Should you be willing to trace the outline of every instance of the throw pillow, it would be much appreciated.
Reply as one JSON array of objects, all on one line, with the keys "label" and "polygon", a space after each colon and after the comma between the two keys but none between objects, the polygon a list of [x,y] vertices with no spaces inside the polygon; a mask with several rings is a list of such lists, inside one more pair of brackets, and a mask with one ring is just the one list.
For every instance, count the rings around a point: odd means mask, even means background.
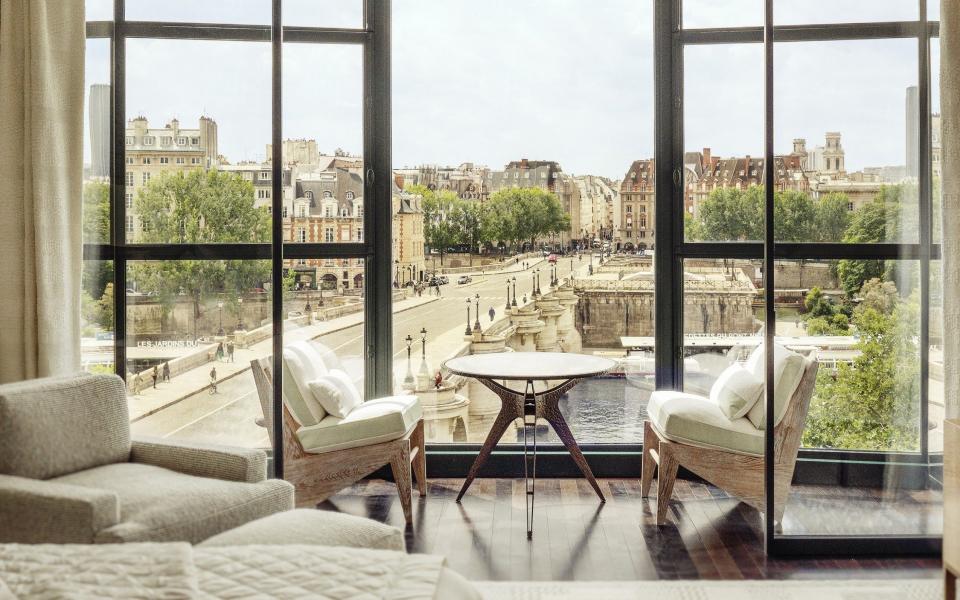
[{"label": "throw pillow", "polygon": [[313,397],[322,407],[325,412],[337,418],[344,418],[354,409],[362,403],[358,393],[346,373],[338,370],[331,370],[327,374],[309,382],[310,391]]},{"label": "throw pillow", "polygon": [[761,397],[764,386],[762,380],[757,378],[754,374],[736,362],[722,372],[711,388],[710,395],[711,401],[717,404],[723,413],[731,420],[742,418],[751,410]]},{"label": "throw pillow", "polygon": [[[776,414],[775,425],[781,421],[788,405],[789,401],[799,384],[806,367],[806,359],[801,355],[788,349],[780,344],[774,344],[774,406]],[[763,381],[765,376],[765,353],[762,343],[750,356],[746,366],[757,378]],[[746,415],[756,428],[761,429],[765,428],[765,401],[758,401]]]}]

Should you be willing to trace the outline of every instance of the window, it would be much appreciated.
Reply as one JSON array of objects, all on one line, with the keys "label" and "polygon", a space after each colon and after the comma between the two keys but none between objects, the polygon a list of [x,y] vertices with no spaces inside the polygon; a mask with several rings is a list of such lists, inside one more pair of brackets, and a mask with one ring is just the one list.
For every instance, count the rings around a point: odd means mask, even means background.
[{"label": "window", "polygon": [[190,140],[191,145],[196,146],[200,145],[200,138],[198,137],[192,137]]},{"label": "window", "polygon": [[298,228],[297,233],[297,241],[301,243],[305,243],[307,240],[307,234],[305,229],[301,227],[302,228]]},{"label": "window", "polygon": [[133,136],[127,136],[126,139],[126,145],[131,146],[135,144],[135,137]]},{"label": "window", "polygon": [[131,234],[134,230],[134,217],[131,215],[127,215],[125,218],[125,225],[126,233]]},{"label": "window", "polygon": [[159,157],[159,163],[162,164],[169,164],[169,157]]},{"label": "window", "polygon": [[127,165],[134,164],[134,160],[133,157],[126,157],[125,161]]},{"label": "window", "polygon": [[143,172],[142,175],[142,184],[145,185],[148,183],[151,177],[151,173],[149,172]]},{"label": "window", "polygon": [[172,144],[172,137],[170,136],[162,136],[161,139],[161,145],[164,146],[168,146]]},{"label": "window", "polygon": [[143,144],[148,146],[152,146],[156,143],[156,139],[155,136],[144,136],[143,140]]},{"label": "window", "polygon": [[350,191],[347,191],[345,195],[345,199],[349,201],[350,201],[354,200],[355,196],[354,192]]},{"label": "window", "polygon": [[201,159],[198,157],[192,157],[191,160],[191,164],[193,165],[197,165],[201,164]]},{"label": "window", "polygon": [[133,187],[134,185],[134,173],[129,171],[127,171],[125,175],[125,182],[127,187]]},{"label": "window", "polygon": [[334,228],[330,227],[326,227],[324,231],[324,241],[329,243],[334,241]]},{"label": "window", "polygon": [[176,164],[181,165],[185,164],[185,160],[184,157],[176,157]]},{"label": "window", "polygon": [[146,165],[150,165],[152,161],[153,160],[149,157],[143,157],[142,160],[142,164]]},{"label": "window", "polygon": [[182,146],[186,146],[187,144],[187,138],[182,136],[178,136],[180,137],[177,137],[177,144]]},{"label": "window", "polygon": [[125,193],[125,205],[127,209],[132,209],[133,207],[133,194],[129,192]]}]

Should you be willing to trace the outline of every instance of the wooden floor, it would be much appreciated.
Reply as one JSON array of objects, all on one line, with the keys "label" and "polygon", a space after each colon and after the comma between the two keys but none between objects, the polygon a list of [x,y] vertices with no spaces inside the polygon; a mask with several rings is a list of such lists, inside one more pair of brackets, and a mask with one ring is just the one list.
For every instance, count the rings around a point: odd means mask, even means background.
[{"label": "wooden floor", "polygon": [[[681,579],[939,577],[940,560],[927,558],[768,560],[763,553],[760,514],[708,484],[677,480],[669,525],[657,528],[654,515],[655,501],[640,499],[638,480],[603,479],[599,481],[608,501],[602,505],[586,482],[578,479],[542,479],[537,482],[535,522],[533,540],[527,540],[523,480],[477,479],[460,505],[454,501],[462,480],[430,480],[428,497],[420,500],[414,493],[414,524],[406,530],[409,551],[445,555],[450,566],[472,580],[592,580]],[[320,508],[363,516],[403,527],[403,516],[393,484],[371,479],[359,483],[321,504]],[[814,488],[790,497],[801,508],[808,504],[804,498],[823,498]],[[818,519],[828,521],[835,518],[824,508],[814,505],[810,512]]]}]

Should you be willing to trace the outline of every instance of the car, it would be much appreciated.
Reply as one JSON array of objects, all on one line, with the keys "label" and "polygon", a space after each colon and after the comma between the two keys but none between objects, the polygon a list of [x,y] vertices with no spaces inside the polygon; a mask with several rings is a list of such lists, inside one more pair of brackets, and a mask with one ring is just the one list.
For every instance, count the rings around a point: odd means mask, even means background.
[{"label": "car", "polygon": [[462,285],[465,284],[470,283],[472,282],[472,278],[470,276],[466,275],[461,275],[458,279],[458,284]]},{"label": "car", "polygon": [[439,280],[441,285],[449,284],[449,279],[446,275],[442,275],[438,278]]},{"label": "car", "polygon": [[558,259],[557,255],[555,254],[550,254],[547,258],[548,262],[552,264],[556,264]]}]

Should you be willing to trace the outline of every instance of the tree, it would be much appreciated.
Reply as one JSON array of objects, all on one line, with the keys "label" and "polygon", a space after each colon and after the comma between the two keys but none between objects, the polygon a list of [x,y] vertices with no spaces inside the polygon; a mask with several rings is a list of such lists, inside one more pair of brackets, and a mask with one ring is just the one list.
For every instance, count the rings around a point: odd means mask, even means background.
[{"label": "tree", "polygon": [[846,194],[834,192],[821,197],[816,203],[815,229],[816,233],[816,241],[825,242],[841,242],[849,226],[851,217],[849,206],[849,199]]},{"label": "tree", "polygon": [[788,242],[806,242],[819,241],[816,227],[816,215],[817,211],[810,197],[801,192],[792,190],[774,192],[774,212],[775,236],[777,241]]},{"label": "tree", "polygon": [[[135,206],[143,227],[140,240],[145,243],[225,243],[266,242],[270,240],[270,218],[266,210],[255,207],[253,185],[238,175],[214,170],[204,171],[199,169],[189,172],[164,172],[151,179],[138,195]],[[128,281],[139,291],[154,295],[162,307],[166,317],[177,301],[187,298],[193,303],[194,337],[198,335],[196,324],[202,313],[202,302],[212,294],[221,294],[225,303],[236,311],[239,298],[252,289],[260,286],[270,278],[270,262],[259,260],[181,260],[131,263]]]},{"label": "tree", "polygon": [[743,241],[763,239],[764,225],[764,195],[763,188],[759,186],[751,186],[744,190],[733,188],[717,188],[698,206],[696,218],[689,222],[686,233],[688,238],[695,241]]},{"label": "tree", "polygon": [[[843,237],[844,243],[875,243],[895,241],[898,236],[900,209],[900,186],[883,186],[872,201],[865,204],[854,212],[849,226]],[[866,281],[875,278],[884,278],[891,279],[892,265],[888,266],[884,260],[859,260],[843,259],[837,263],[837,273],[844,291],[851,297],[858,292]]]},{"label": "tree", "polygon": [[110,243],[110,192],[108,183],[97,181],[85,182],[83,187],[82,208],[82,238],[85,243]]},{"label": "tree", "polygon": [[[920,428],[919,415],[920,397],[919,352],[916,333],[919,327],[919,309],[918,294],[914,293],[907,301],[901,301],[895,292],[896,303],[891,312],[883,313],[871,304],[863,303],[854,311],[853,324],[858,336],[855,348],[859,353],[851,364],[839,364],[834,374],[823,368],[819,373],[802,440],[806,446],[874,450],[916,450],[919,445]],[[860,293],[875,298],[888,287],[884,284]]]},{"label": "tree", "polygon": [[447,248],[461,243],[462,239],[461,231],[457,224],[452,217],[461,201],[452,191],[446,190],[435,191],[421,185],[416,185],[406,188],[409,192],[421,196],[424,219],[424,234],[427,247],[440,251],[440,261],[442,265]]}]

